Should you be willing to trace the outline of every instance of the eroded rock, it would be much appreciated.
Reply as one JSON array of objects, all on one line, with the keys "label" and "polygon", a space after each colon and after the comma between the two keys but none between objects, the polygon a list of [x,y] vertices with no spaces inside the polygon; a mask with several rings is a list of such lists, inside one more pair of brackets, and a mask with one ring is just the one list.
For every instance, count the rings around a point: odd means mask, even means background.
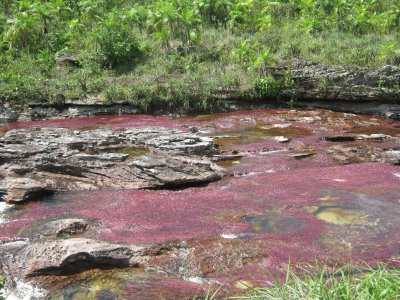
[{"label": "eroded rock", "polygon": [[41,275],[77,273],[95,267],[126,267],[131,265],[131,259],[135,254],[136,251],[140,251],[142,248],[138,246],[129,246],[81,238],[73,238],[62,240],[50,240],[43,242],[24,243],[18,242],[6,243],[0,246],[0,252],[3,257],[1,264],[2,273],[25,277]]},{"label": "eroded rock", "polygon": [[[369,101],[393,102],[396,96],[396,91],[395,87],[400,75],[400,69],[398,66],[388,65],[373,69],[354,67],[331,66],[327,67],[320,64],[301,61],[297,61],[292,64],[291,68],[291,75],[299,92],[299,98],[306,99],[322,99],[326,102],[330,100],[359,101]],[[272,73],[279,75],[285,70],[283,69],[275,68]]]},{"label": "eroded rock", "polygon": [[218,180],[224,176],[222,169],[212,163],[212,156],[219,153],[214,146],[212,139],[193,134],[159,128],[134,128],[118,131],[100,129],[87,131],[76,131],[60,128],[36,128],[9,131],[0,140],[0,186],[4,187],[3,199],[8,202],[19,202],[34,199],[48,193],[69,191],[90,190],[102,188],[130,189],[151,188],[162,186],[176,186],[203,183]]}]

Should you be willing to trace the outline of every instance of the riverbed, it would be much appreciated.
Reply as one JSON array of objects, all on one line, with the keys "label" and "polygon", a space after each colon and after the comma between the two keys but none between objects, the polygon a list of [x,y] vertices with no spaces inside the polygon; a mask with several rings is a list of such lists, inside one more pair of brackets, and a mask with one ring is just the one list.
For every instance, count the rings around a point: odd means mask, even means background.
[{"label": "riverbed", "polygon": [[79,234],[80,238],[129,245],[156,245],[158,250],[143,264],[128,267],[112,268],[94,265],[80,272],[41,275],[15,279],[12,292],[18,295],[18,283],[24,282],[36,287],[37,298],[63,299],[192,299],[197,295],[201,296],[211,289],[219,289],[220,295],[244,294],[251,287],[266,286],[272,281],[283,277],[289,265],[296,271],[317,271],[323,268],[328,271],[347,264],[362,268],[366,264],[373,266],[380,260],[399,267],[400,247],[400,170],[398,158],[400,146],[400,122],[376,116],[358,115],[320,110],[261,109],[201,116],[111,115],[70,119],[7,123],[0,126],[0,134],[24,128],[66,128],[82,131],[101,129],[122,130],[126,128],[157,127],[186,132],[194,132],[199,136],[212,138],[224,159],[215,163],[226,171],[225,177],[212,183],[147,189],[129,190],[107,188],[98,190],[61,192],[21,204],[0,204],[0,239],[4,244],[13,241],[35,239],[38,233],[45,231],[48,223],[68,218],[88,219],[88,229]]}]

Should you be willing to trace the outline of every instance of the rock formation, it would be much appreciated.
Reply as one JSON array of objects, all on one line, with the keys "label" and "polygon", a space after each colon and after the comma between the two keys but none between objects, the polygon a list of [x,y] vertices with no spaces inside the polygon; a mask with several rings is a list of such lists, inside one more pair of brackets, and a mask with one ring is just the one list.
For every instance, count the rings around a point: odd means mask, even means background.
[{"label": "rock formation", "polygon": [[217,180],[223,177],[223,171],[211,162],[212,155],[219,154],[210,138],[202,137],[193,133],[186,133],[158,128],[134,128],[118,131],[100,129],[85,131],[76,131],[60,128],[36,128],[9,131],[0,140],[0,194],[6,202],[19,202],[34,199],[48,193],[106,188],[127,189],[155,188],[160,186],[175,187],[204,183]]}]

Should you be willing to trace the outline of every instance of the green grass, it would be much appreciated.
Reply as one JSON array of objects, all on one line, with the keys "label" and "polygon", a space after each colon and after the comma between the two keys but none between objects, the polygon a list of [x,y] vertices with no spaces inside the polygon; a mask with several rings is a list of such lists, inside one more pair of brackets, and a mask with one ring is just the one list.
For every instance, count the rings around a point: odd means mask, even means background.
[{"label": "green grass", "polygon": [[288,270],[286,281],[282,284],[277,283],[271,287],[265,288],[256,288],[246,295],[233,298],[234,299],[269,300],[280,299],[307,300],[318,299],[335,300],[339,299],[344,300],[385,300],[400,299],[400,269],[392,269],[381,263],[376,269],[369,268],[366,270],[351,272],[345,268],[340,269],[333,273],[326,275],[323,271],[319,274],[307,274],[299,276]]},{"label": "green grass", "polygon": [[226,299],[267,300],[369,300],[393,300],[400,299],[400,269],[391,268],[384,264],[380,264],[375,268],[367,267],[364,269],[355,269],[352,267],[344,267],[334,272],[326,273],[324,270],[316,274],[305,271],[300,275],[296,275],[289,266],[286,277],[283,283],[278,281],[269,283],[269,287],[261,287],[257,288],[249,287],[249,291],[242,295],[224,298],[218,295],[220,289],[213,290],[209,289],[205,298],[207,300]]},{"label": "green grass", "polygon": [[[158,109],[187,113],[213,112],[224,100],[231,98],[258,100],[262,97],[283,97],[293,101],[293,90],[281,79],[269,80],[269,68],[278,65],[290,66],[293,61],[313,62],[327,66],[336,65],[375,68],[387,64],[398,64],[400,60],[400,0],[337,0],[333,1],[319,0],[167,0],[163,1],[155,0],[92,0],[78,1],[56,0],[41,1],[25,0],[17,1],[3,0],[0,5],[0,103],[24,105],[33,101],[61,105],[66,101],[82,100],[93,97],[110,104],[123,102],[134,104],[146,112]],[[59,54],[74,54],[80,64],[67,67],[57,66],[55,58]],[[280,92],[282,85],[287,91]]]},{"label": "green grass", "polygon": [[2,297],[2,293],[1,292],[4,287],[5,281],[6,279],[0,275],[0,300],[1,300],[5,299]]}]

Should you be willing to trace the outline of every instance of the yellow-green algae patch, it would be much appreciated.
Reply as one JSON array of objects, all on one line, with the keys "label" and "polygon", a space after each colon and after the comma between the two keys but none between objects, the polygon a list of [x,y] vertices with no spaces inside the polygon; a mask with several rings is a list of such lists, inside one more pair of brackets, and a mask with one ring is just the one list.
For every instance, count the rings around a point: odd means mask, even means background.
[{"label": "yellow-green algae patch", "polygon": [[145,148],[135,147],[128,147],[126,148],[121,148],[116,150],[115,152],[118,153],[122,154],[126,154],[133,157],[138,156],[139,156],[143,155],[149,152],[149,150]]},{"label": "yellow-green algae patch", "polygon": [[241,163],[240,160],[235,159],[233,160],[226,160],[218,162],[217,165],[224,168],[228,168],[233,166],[238,165]]},{"label": "yellow-green algae patch", "polygon": [[337,206],[322,206],[317,209],[314,213],[317,218],[324,221],[337,225],[361,225],[366,223],[366,215],[361,211],[350,208],[341,207]]},{"label": "yellow-green algae patch", "polygon": [[136,157],[141,156],[149,152],[149,149],[141,147],[126,147],[122,148],[113,148],[103,149],[97,150],[99,149],[89,149],[83,152],[87,153],[85,154],[95,155],[103,153],[115,153],[124,154],[128,155],[132,157]]}]

